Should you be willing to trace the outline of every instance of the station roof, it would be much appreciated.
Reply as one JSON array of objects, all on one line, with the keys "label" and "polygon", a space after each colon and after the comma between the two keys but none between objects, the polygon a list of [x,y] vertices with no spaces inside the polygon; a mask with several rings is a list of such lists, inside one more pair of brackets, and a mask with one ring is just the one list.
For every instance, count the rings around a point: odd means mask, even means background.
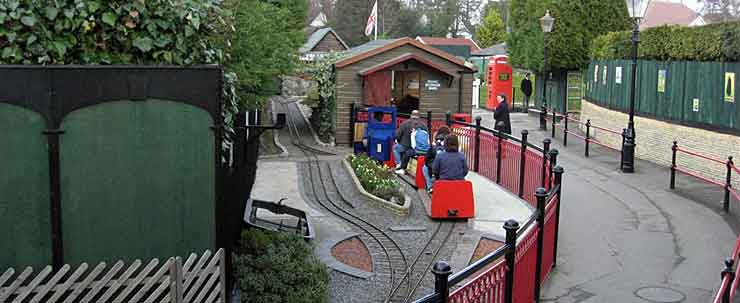
[{"label": "station roof", "polygon": [[[369,58],[381,53],[406,45],[411,45],[460,66],[469,71],[474,71],[475,68],[467,65],[465,61],[445,52],[428,45],[423,44],[416,40],[407,37],[403,38],[386,40],[375,40],[351,49],[347,52],[349,56],[335,63],[336,68],[341,68]],[[403,60],[409,60],[414,58],[410,57]],[[426,65],[430,65],[425,62],[421,62]],[[390,61],[399,59],[400,58],[395,58]]]}]

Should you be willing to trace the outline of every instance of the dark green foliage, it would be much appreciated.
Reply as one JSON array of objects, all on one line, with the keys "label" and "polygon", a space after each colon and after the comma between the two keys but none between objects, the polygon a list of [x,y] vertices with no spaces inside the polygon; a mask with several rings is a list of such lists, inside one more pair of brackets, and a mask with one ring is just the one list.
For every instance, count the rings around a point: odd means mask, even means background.
[{"label": "dark green foliage", "polygon": [[506,34],[505,30],[505,26],[501,18],[498,13],[498,8],[491,6],[484,19],[482,24],[478,27],[476,37],[481,48],[486,48],[499,43],[503,42]]},{"label": "dark green foliage", "polygon": [[231,0],[227,2],[227,7],[233,12],[232,21],[236,31],[237,37],[230,39],[231,46],[230,50],[231,56],[228,64],[229,70],[237,74],[239,81],[237,92],[240,97],[243,108],[252,109],[261,107],[268,96],[278,93],[276,80],[279,75],[286,74],[294,70],[298,63],[298,49],[305,41],[305,34],[303,30],[303,21],[307,13],[307,1],[289,0]]},{"label": "dark green foliage", "polygon": [[543,51],[544,39],[539,20],[549,9],[551,15],[556,19],[553,30],[549,35],[548,49],[549,69],[554,70],[569,70],[580,69],[587,66],[591,38],[610,31],[625,30],[628,24],[627,12],[623,0],[512,0],[510,25],[512,30],[507,38],[507,42],[512,63],[516,66],[537,71],[543,70]]},{"label": "dark green foliage", "polygon": [[147,2],[142,0],[132,1],[101,1],[97,0],[75,1],[29,1],[9,0],[0,2],[0,45],[2,49],[0,63],[6,64],[185,64],[220,63],[224,54],[223,49],[214,46],[208,38],[217,31],[217,25],[224,22],[218,0],[197,0],[173,1]]},{"label": "dark green foliage", "polygon": [[[728,22],[697,27],[665,26],[656,27],[641,31],[638,58],[648,60],[671,61],[736,61],[740,59],[740,22]],[[631,44],[631,32],[624,32],[610,33],[597,37],[590,51],[592,57],[599,59],[626,59],[631,58],[630,48]]]},{"label": "dark green foliage", "polygon": [[233,260],[239,287],[241,291],[241,303],[303,303],[326,302],[329,276],[326,267],[312,253],[312,248],[300,237],[294,234],[268,232],[253,229],[242,232],[241,245],[235,254]]}]

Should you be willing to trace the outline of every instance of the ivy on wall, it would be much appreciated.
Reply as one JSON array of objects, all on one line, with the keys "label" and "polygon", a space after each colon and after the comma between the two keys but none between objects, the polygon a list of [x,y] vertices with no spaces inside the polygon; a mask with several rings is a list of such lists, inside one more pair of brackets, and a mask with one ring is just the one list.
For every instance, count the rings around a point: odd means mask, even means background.
[{"label": "ivy on wall", "polygon": [[318,83],[318,92],[319,100],[317,108],[319,109],[319,124],[318,135],[325,141],[332,141],[335,134],[336,126],[336,72],[333,64],[343,57],[340,53],[331,53],[319,59],[307,67],[305,72],[311,75],[314,80]]}]

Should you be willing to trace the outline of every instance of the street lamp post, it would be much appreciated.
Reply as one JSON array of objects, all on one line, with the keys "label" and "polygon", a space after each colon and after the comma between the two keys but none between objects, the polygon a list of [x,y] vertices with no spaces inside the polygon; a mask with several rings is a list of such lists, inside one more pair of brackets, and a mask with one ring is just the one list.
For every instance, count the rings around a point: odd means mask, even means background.
[{"label": "street lamp post", "polygon": [[622,149],[622,156],[621,167],[623,173],[634,173],[634,162],[636,139],[636,135],[634,127],[634,112],[636,87],[637,61],[639,37],[639,27],[640,21],[645,15],[650,0],[625,0],[627,5],[630,17],[633,22],[632,45],[631,81],[629,117],[627,131],[623,133],[624,137]]},{"label": "street lamp post", "polygon": [[[547,66],[548,64],[548,35],[552,30],[554,23],[555,19],[550,16],[549,10],[547,10],[545,15],[540,19],[540,23],[544,38],[544,62],[543,69],[544,79],[542,79],[543,83],[542,98],[542,107],[543,112],[546,112],[547,102],[546,95],[548,72]],[[545,124],[541,124],[540,128],[544,129],[546,128]]]}]

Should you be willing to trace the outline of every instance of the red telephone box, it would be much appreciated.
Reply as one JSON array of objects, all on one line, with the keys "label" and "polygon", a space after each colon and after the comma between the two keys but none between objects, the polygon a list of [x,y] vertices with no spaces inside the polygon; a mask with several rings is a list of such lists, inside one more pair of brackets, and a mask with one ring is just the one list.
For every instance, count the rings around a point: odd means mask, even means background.
[{"label": "red telephone box", "polygon": [[508,57],[504,55],[490,57],[487,74],[487,99],[486,106],[489,110],[493,110],[498,106],[497,95],[500,94],[505,94],[510,110],[513,108],[513,69],[508,63]]}]

